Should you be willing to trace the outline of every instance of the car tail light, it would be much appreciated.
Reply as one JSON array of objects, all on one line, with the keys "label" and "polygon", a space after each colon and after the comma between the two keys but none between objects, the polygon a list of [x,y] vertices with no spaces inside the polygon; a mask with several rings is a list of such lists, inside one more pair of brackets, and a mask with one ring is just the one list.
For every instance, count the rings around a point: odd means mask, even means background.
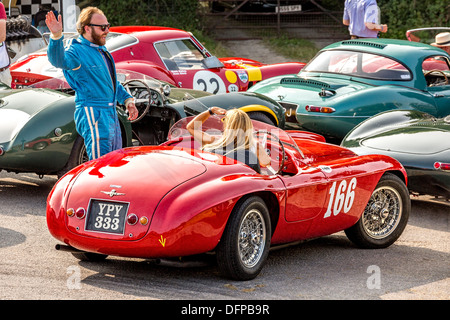
[{"label": "car tail light", "polygon": [[143,226],[147,225],[148,221],[148,218],[144,216],[140,218],[139,221],[141,224],[141,225],[145,225]]},{"label": "car tail light", "polygon": [[75,216],[79,219],[83,219],[85,216],[86,212],[84,208],[81,207],[77,209],[75,213]]},{"label": "car tail light", "polygon": [[335,109],[331,107],[323,107],[310,105],[306,105],[305,108],[306,111],[310,112],[327,113],[331,113],[335,112]]},{"label": "car tail light", "polygon": [[66,212],[69,217],[70,217],[74,216],[75,212],[73,208],[69,208]]},{"label": "car tail light", "polygon": [[438,170],[443,170],[450,171],[450,163],[435,162],[434,164],[434,168]]},{"label": "car tail light", "polygon": [[138,218],[136,214],[129,214],[127,218],[127,223],[130,225],[134,225],[138,222]]},{"label": "car tail light", "polygon": [[4,149],[3,146],[0,146],[0,155],[1,157],[4,153]]}]

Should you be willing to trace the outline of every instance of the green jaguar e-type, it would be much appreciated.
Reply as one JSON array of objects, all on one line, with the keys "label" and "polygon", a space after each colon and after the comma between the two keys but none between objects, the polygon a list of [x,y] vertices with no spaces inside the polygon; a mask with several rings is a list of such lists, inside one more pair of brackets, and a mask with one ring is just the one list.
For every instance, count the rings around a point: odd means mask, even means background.
[{"label": "green jaguar e-type", "polygon": [[426,113],[415,110],[392,110],[378,114],[359,124],[345,136],[341,144],[359,155],[378,154],[387,155],[396,159],[405,167],[408,177],[408,188],[411,193],[429,195],[450,199],[450,116],[436,118]]},{"label": "green jaguar e-type", "polygon": [[274,77],[260,82],[252,87],[249,91],[263,94],[279,102],[286,110],[286,128],[304,129],[321,134],[328,138],[338,142],[357,124],[374,115],[387,110],[417,110],[426,112],[436,117],[442,117],[450,114],[450,56],[441,49],[425,44],[403,40],[385,39],[358,39],[338,42],[324,48],[296,75]]},{"label": "green jaguar e-type", "polygon": [[[33,88],[19,89],[11,89],[4,87],[0,89],[0,170],[12,172],[31,172],[41,175],[62,175],[70,169],[86,161],[87,157],[83,140],[76,131],[74,120],[75,105],[73,91],[64,79],[54,78],[33,84]],[[139,73],[125,70],[118,70],[118,76],[136,100],[136,105],[139,111],[139,117],[132,122],[128,121],[124,109],[119,106],[117,108],[122,131],[123,146],[144,145],[156,145],[165,141],[170,127],[182,118],[200,113],[213,106],[217,106],[225,109],[240,108],[249,114],[250,118],[283,128],[285,119],[283,109],[277,102],[260,94],[243,92],[226,93],[215,95],[202,91],[177,88]]]}]

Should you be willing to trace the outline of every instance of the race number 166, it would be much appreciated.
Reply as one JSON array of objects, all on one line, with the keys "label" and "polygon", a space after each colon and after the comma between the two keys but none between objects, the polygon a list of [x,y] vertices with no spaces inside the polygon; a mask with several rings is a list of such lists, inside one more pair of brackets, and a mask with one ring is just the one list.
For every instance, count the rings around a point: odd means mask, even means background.
[{"label": "race number 166", "polygon": [[345,213],[349,212],[354,202],[355,194],[355,190],[357,182],[356,178],[352,178],[348,184],[346,180],[341,181],[338,186],[336,180],[333,184],[329,191],[330,197],[327,209],[325,213],[324,218],[330,217],[332,212],[334,216],[339,214],[342,210]]}]

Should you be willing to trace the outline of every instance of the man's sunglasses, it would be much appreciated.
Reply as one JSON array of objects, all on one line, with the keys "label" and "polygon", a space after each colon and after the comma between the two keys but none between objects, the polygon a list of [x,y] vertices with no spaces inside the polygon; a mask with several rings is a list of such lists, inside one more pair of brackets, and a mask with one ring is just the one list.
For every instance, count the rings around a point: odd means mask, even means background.
[{"label": "man's sunglasses", "polygon": [[110,28],[110,24],[105,24],[101,25],[97,24],[88,24],[88,26],[95,26],[100,27],[102,31],[106,31],[105,30]]}]

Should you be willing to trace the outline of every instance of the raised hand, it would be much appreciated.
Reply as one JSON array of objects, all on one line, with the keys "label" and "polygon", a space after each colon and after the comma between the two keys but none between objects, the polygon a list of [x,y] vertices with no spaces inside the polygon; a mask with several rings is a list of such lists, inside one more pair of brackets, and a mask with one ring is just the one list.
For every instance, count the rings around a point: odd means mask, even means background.
[{"label": "raised hand", "polygon": [[46,15],[46,19],[45,22],[47,26],[53,37],[57,37],[61,36],[63,28],[62,25],[62,20],[61,15],[58,15],[58,18],[56,18],[53,12],[49,11]]}]

